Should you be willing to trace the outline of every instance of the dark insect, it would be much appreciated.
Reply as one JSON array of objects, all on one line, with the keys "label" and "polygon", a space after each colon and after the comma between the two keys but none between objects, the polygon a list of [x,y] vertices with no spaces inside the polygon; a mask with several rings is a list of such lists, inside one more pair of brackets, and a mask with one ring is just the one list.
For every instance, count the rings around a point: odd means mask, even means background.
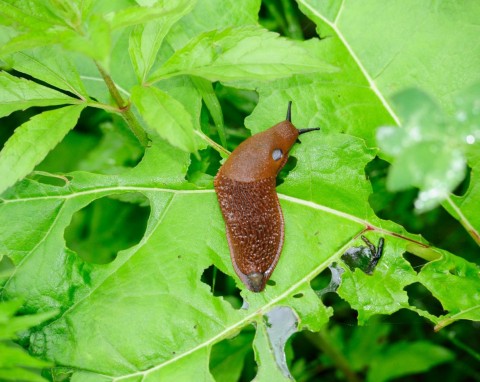
[{"label": "dark insect", "polygon": [[299,135],[320,128],[298,129],[291,123],[291,102],[289,102],[286,119],[267,130],[252,136],[243,142],[235,149],[216,175],[214,184],[218,199],[226,226],[226,233],[233,265],[236,272],[248,289],[254,292],[259,292],[263,290],[277,263],[282,249],[284,238],[284,222],[281,209],[275,189],[276,183],[276,176],[288,160],[288,152],[297,140]]},{"label": "dark insect", "polygon": [[356,268],[358,268],[367,274],[371,275],[378,263],[382,255],[384,243],[384,239],[380,237],[377,248],[364,236],[362,234],[361,239],[365,242],[366,246],[351,247],[340,257],[343,261],[349,268],[352,272]]}]

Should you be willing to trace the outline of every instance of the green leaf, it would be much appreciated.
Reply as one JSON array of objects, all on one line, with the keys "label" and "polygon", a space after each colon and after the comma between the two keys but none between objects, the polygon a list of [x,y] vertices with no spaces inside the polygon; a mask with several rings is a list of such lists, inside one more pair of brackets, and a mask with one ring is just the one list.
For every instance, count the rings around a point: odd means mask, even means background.
[{"label": "green leaf", "polygon": [[90,12],[92,3],[88,1],[80,4],[74,4],[67,2],[44,3],[39,2],[31,3],[16,1],[14,5],[7,5],[0,3],[0,11],[16,19],[22,25],[25,32],[12,38],[0,48],[0,56],[28,49],[56,44],[60,44],[66,49],[84,54],[108,66],[108,59],[111,43],[111,33],[109,23],[99,14]]},{"label": "green leaf", "polygon": [[[369,84],[388,110],[394,115],[390,101],[391,96],[407,88],[414,87],[422,89],[439,101],[442,108],[450,112],[456,93],[480,79],[480,74],[477,69],[480,65],[480,56],[476,45],[465,46],[465,41],[474,39],[478,32],[478,28],[471,28],[480,14],[480,9],[476,1],[463,4],[453,1],[444,1],[438,7],[426,2],[415,2],[406,8],[401,2],[392,2],[379,6],[378,0],[355,1],[340,3],[335,0],[329,0],[320,2],[311,0],[298,0],[299,7],[318,25],[319,35],[323,37],[333,34],[343,48],[333,51],[338,54],[344,49],[348,52],[348,56],[362,72]],[[446,30],[450,32],[442,39],[435,38]]]},{"label": "green leaf", "polygon": [[442,252],[442,259],[427,264],[423,267],[419,275],[421,281],[442,304],[445,310],[450,312],[440,320],[437,326],[437,330],[446,326],[459,319],[480,321],[480,267],[452,255],[446,252]]},{"label": "green leaf", "polygon": [[[457,103],[462,105],[463,110],[456,111],[457,119],[448,119],[432,99],[422,92],[412,89],[397,94],[393,99],[402,121],[402,128],[390,127],[381,127],[377,132],[377,139],[381,148],[387,153],[395,158],[387,180],[387,187],[392,191],[403,190],[413,186],[419,188],[420,192],[414,207],[419,211],[426,211],[435,207],[448,197],[449,193],[453,191],[465,177],[466,169],[466,161],[465,154],[469,144],[473,144],[476,140],[476,136],[480,136],[480,126],[475,119],[475,113],[480,113],[474,109],[472,102],[463,102],[461,97]],[[471,88],[467,90],[472,98],[475,89]],[[480,88],[477,87],[477,95],[480,96]],[[457,118],[461,115],[461,121]]]},{"label": "green leaf", "polygon": [[143,25],[139,25],[134,28],[130,36],[129,48],[129,52],[132,63],[141,84],[146,80],[150,70],[153,66],[159,50],[167,33],[170,29],[179,19],[192,10],[196,2],[185,0],[172,3],[172,8],[166,8],[164,12],[160,16],[160,20],[156,20]]},{"label": "green leaf", "polygon": [[47,312],[34,315],[14,316],[17,311],[22,305],[21,300],[13,300],[0,303],[0,355],[0,378],[4,381],[44,381],[46,380],[33,370],[51,366],[51,363],[32,357],[23,349],[11,341],[16,338],[16,333],[40,324],[45,321],[55,316],[59,312]]},{"label": "green leaf", "polygon": [[8,140],[0,153],[0,171],[3,175],[0,181],[0,193],[4,191],[18,180],[22,178],[32,171],[35,165],[39,163],[48,153],[75,125],[80,114],[84,107],[81,105],[77,106],[71,106],[44,112],[36,116],[16,129],[12,137]]},{"label": "green leaf", "polygon": [[[348,267],[344,266],[345,272],[338,292],[341,297],[350,302],[352,308],[358,311],[358,318],[359,324],[364,324],[372,315],[380,313],[385,314],[390,314],[404,308],[409,308],[408,296],[404,289],[408,285],[416,281],[416,275],[410,264],[402,257],[397,255],[403,251],[396,246],[400,244],[395,240],[389,239],[385,245],[383,255],[372,276],[366,274],[359,269],[352,272]],[[390,286],[385,289],[385,284]],[[372,242],[376,242],[375,238]]]},{"label": "green leaf", "polygon": [[45,29],[49,27],[52,21],[49,12],[45,9],[45,4],[38,2],[27,4],[21,1],[17,1],[0,1],[0,15],[2,15],[2,19],[9,23],[7,24],[13,25],[17,24],[26,29],[35,28],[39,30]]},{"label": "green leaf", "polygon": [[111,27],[101,16],[93,14],[90,18],[85,26],[87,33],[73,33],[69,36],[60,40],[59,41],[65,49],[80,53],[86,56],[102,63],[105,67],[109,67],[109,59],[112,42]]},{"label": "green leaf", "polygon": [[291,381],[291,375],[285,375],[276,361],[274,357],[274,351],[267,332],[267,325],[263,320],[257,323],[257,329],[254,341],[255,358],[259,368],[259,372],[256,377],[261,381],[271,380],[288,382],[286,381]]},{"label": "green leaf", "polygon": [[[476,128],[475,89],[468,92],[454,111],[453,93],[480,76],[473,45],[465,47],[467,62],[460,54],[451,56],[445,73],[441,65],[423,68],[416,55],[428,62],[416,37],[423,41],[423,49],[438,44],[461,49],[460,41],[474,41],[476,16],[471,7],[464,9],[446,1],[436,8],[424,2],[407,6],[367,1],[364,6],[351,2],[298,2],[302,10],[317,24],[321,38],[295,43],[248,24],[256,24],[260,2],[223,0],[199,0],[196,7],[170,27],[167,34],[155,27],[152,39],[146,38],[147,25],[140,25],[132,35],[128,29],[111,34],[108,12],[121,26],[149,18],[145,9],[130,8],[132,1],[89,3],[93,13],[82,11],[81,25],[92,25],[92,36],[71,32],[45,37],[45,43],[66,38],[63,46],[81,53],[72,56],[90,97],[108,104],[110,96],[90,58],[111,59],[110,72],[122,95],[129,100],[149,130],[153,142],[138,165],[128,170],[116,162],[139,152],[137,146],[126,146],[124,155],[117,150],[118,135],[110,134],[92,151],[84,147],[86,160],[64,164],[82,170],[69,174],[67,183],[54,186],[29,177],[3,193],[0,205],[0,256],[7,253],[17,267],[2,289],[0,299],[23,297],[27,313],[58,308],[61,313],[50,323],[23,334],[22,342],[32,352],[58,364],[50,377],[84,381],[141,380],[208,380],[239,377],[242,355],[230,356],[221,344],[256,324],[254,346],[259,381],[289,378],[281,359],[296,360],[282,349],[277,355],[265,316],[279,309],[289,309],[298,319],[298,330],[323,330],[334,309],[325,307],[310,284],[333,262],[339,262],[342,255],[363,233],[373,241],[385,237],[385,252],[372,276],[346,270],[339,291],[344,301],[357,310],[360,323],[374,315],[415,312],[440,327],[457,320],[477,320],[478,267],[453,255],[447,255],[391,221],[378,219],[369,203],[372,190],[364,168],[378,155],[373,133],[378,126],[393,126],[408,116],[392,103],[395,91],[423,81],[438,106],[414,115],[428,128],[424,137],[458,143],[471,169],[467,193],[443,201],[465,227],[478,226],[478,147],[468,138]],[[293,121],[297,127],[321,127],[321,131],[303,135],[291,152],[290,171],[278,189],[285,222],[285,247],[267,290],[257,295],[244,289],[233,269],[218,203],[209,182],[200,190],[185,180],[191,153],[200,147],[195,134],[202,134],[199,124],[202,97],[220,120],[212,89],[202,85],[217,79],[258,92],[258,106],[245,123],[252,132],[260,132],[284,119],[287,102],[293,99]],[[138,244],[117,253],[113,261],[103,265],[86,262],[64,241],[75,213],[100,198],[120,198],[131,202],[148,201],[151,212],[144,235]],[[403,344],[390,354],[387,345],[381,349],[392,356],[375,365],[371,372],[381,378],[425,370],[443,359],[438,348]],[[205,270],[214,265],[241,289],[245,307],[237,310],[202,281]],[[416,282],[425,286],[446,310],[440,318],[411,304],[406,287]],[[171,78],[158,82],[159,89],[137,87],[137,75],[168,67]],[[67,15],[77,3],[63,1],[47,4],[53,16],[47,23],[62,26],[62,6]],[[377,332],[368,340],[358,342],[371,357],[383,357],[376,340],[384,340]],[[341,69],[337,72],[301,71],[301,65],[324,62]],[[422,268],[410,266],[403,256],[407,250],[428,262]],[[34,46],[36,30],[23,36],[23,46]],[[355,359],[354,365],[364,372],[367,356]],[[224,364],[210,362],[219,359],[216,346],[225,351]],[[457,122],[462,134],[450,133],[451,119]],[[410,145],[407,134],[405,142],[396,136],[403,153]],[[230,99],[222,99],[223,112],[229,117]],[[130,48],[139,61],[132,66],[126,51]],[[212,58],[216,54],[229,65],[220,68]],[[449,245],[463,254],[465,248],[457,240]],[[276,61],[269,69],[262,60],[267,55]],[[251,41],[267,41],[269,49],[261,49]],[[438,121],[428,116],[435,110],[443,110]],[[398,368],[393,359],[407,360],[408,364]],[[249,342],[238,352],[244,354],[252,348]],[[189,71],[206,74],[192,80]],[[282,344],[291,332],[286,328],[282,333]],[[253,62],[241,61],[243,51]],[[410,360],[408,350],[422,360]],[[154,1],[138,1],[144,8]],[[246,100],[239,109],[248,111]],[[25,60],[26,71],[34,65]],[[216,53],[215,47],[229,48]],[[96,121],[86,127],[96,129]],[[53,77],[45,81],[53,85]]]},{"label": "green leaf", "polygon": [[159,19],[167,22],[168,24],[164,26],[164,33],[166,33],[172,24],[176,22],[182,15],[187,13],[192,9],[195,4],[195,1],[190,1],[182,0],[174,2],[160,0],[151,6],[136,6],[120,10],[113,15],[111,22],[112,29],[116,29],[147,22]]},{"label": "green leaf", "polygon": [[[299,327],[317,330],[324,324],[331,313],[321,303],[310,286],[309,282],[354,243],[350,240],[368,225],[387,235],[391,254],[381,260],[382,273],[392,272],[396,267],[392,249],[401,251],[414,237],[406,239],[401,229],[388,222],[381,222],[371,214],[369,220],[365,220],[368,185],[363,173],[364,166],[373,157],[359,139],[352,138],[340,145],[346,136],[338,135],[329,139],[320,133],[303,139],[302,145],[296,147],[295,154],[300,160],[290,182],[282,185],[283,191],[299,195],[280,195],[287,229],[283,254],[272,278],[277,283],[259,294],[243,291],[244,297],[249,304],[248,310],[235,310],[222,298],[213,296],[209,287],[200,281],[203,271],[213,263],[221,270],[237,279],[232,267],[218,205],[212,190],[192,190],[183,179],[182,172],[188,157],[177,150],[166,150],[167,146],[149,149],[141,164],[130,172],[114,176],[101,176],[85,173],[74,173],[68,188],[40,184],[26,180],[12,193],[7,193],[0,207],[0,220],[6,224],[0,231],[15,263],[22,262],[22,272],[17,272],[6,285],[4,295],[11,297],[18,295],[26,296],[30,309],[40,306],[62,307],[63,315],[32,337],[32,351],[64,365],[74,365],[78,369],[96,370],[103,375],[132,377],[143,375],[150,378],[190,378],[211,379],[205,368],[211,345],[223,339],[228,338],[276,306],[292,306],[299,318]],[[64,247],[63,232],[74,212],[86,204],[103,196],[141,192],[148,198],[152,211],[142,244],[123,251],[115,261],[105,266],[84,263],[76,254]],[[356,185],[357,192],[351,194],[348,203],[341,202],[341,196],[331,199],[325,197],[325,188],[315,184],[327,185],[332,175],[311,169],[307,155],[322,156],[328,151],[336,168],[352,171],[332,171],[337,182]],[[257,331],[256,352],[263,365],[277,364],[261,331]],[[5,216],[23,217],[16,222],[16,230],[9,229]],[[371,314],[385,312],[385,306],[369,306]],[[56,261],[63,265],[52,274],[49,264]],[[98,317],[94,327],[86,318],[94,314]],[[31,229],[32,223],[41,220],[43,228]],[[25,243],[22,251],[15,250],[16,243]],[[72,295],[70,289],[73,284],[78,285],[76,293]],[[133,326],[136,336],[125,336]],[[70,336],[62,330],[68,322]],[[161,331],[156,330],[159,321],[164,323]],[[36,208],[30,211],[30,203],[36,203]],[[142,356],[146,351],[153,355],[146,358]],[[377,283],[376,289],[384,287],[384,283]],[[30,277],[33,269],[37,270],[34,278]],[[83,357],[88,348],[90,358]],[[55,251],[46,248],[60,248]]]},{"label": "green leaf", "polygon": [[56,105],[76,103],[75,99],[57,91],[31,81],[21,78],[15,77],[5,72],[0,72],[0,117],[6,116],[17,110],[24,110],[30,107],[37,106],[51,106]]},{"label": "green leaf", "polygon": [[238,381],[241,375],[245,357],[248,352],[252,350],[252,345],[253,336],[249,333],[242,333],[232,339],[223,341],[218,344],[213,348],[210,361],[211,372],[216,381],[233,382]]},{"label": "green leaf", "polygon": [[391,346],[383,352],[377,355],[371,365],[371,368],[368,374],[367,381],[376,382],[381,382],[407,375],[414,374],[426,371],[439,364],[454,360],[454,355],[450,351],[442,347],[436,346],[426,341],[422,342],[419,341],[414,343],[400,342]]},{"label": "green leaf", "polygon": [[87,98],[88,94],[76,68],[68,55],[57,46],[49,46],[27,51],[15,53],[5,58],[6,62],[14,69],[18,71],[29,75],[44,82],[77,95],[80,98]]},{"label": "green leaf", "polygon": [[192,77],[192,80],[196,87],[199,91],[201,95],[203,100],[209,111],[215,124],[217,131],[219,135],[222,146],[226,147],[227,145],[224,123],[222,109],[219,101],[211,83],[203,78],[196,77]]},{"label": "green leaf", "polygon": [[390,170],[387,182],[387,187],[392,191],[404,190],[412,186],[417,187],[421,190],[415,203],[415,207],[420,211],[424,211],[432,209],[445,199],[452,190],[457,187],[464,178],[465,174],[466,160],[460,150],[452,150],[438,142],[431,142],[413,144],[402,152],[396,159]]},{"label": "green leaf", "polygon": [[153,73],[148,81],[155,82],[168,77],[187,74],[202,77],[212,81],[238,81],[245,80],[254,81],[270,80],[290,76],[294,73],[301,73],[321,71],[331,71],[333,67],[313,58],[298,44],[280,37],[276,34],[260,28],[251,26],[228,28],[221,31],[213,31],[204,33],[176,52],[163,66]]},{"label": "green leaf", "polygon": [[455,101],[455,111],[456,109],[455,119],[458,121],[467,144],[472,145],[480,140],[480,104],[479,100],[480,88],[480,82],[469,87],[456,96]]},{"label": "green leaf", "polygon": [[195,152],[197,149],[194,132],[192,117],[182,104],[174,98],[159,89],[152,87],[148,88],[137,86],[132,90],[132,100],[151,131],[170,142],[172,145],[188,152]]},{"label": "green leaf", "polygon": [[465,229],[471,236],[478,245],[480,245],[480,216],[477,211],[480,211],[480,143],[478,140],[471,148],[468,153],[468,162],[471,168],[469,187],[463,196],[450,195],[442,204],[447,211],[456,219],[460,222]]}]

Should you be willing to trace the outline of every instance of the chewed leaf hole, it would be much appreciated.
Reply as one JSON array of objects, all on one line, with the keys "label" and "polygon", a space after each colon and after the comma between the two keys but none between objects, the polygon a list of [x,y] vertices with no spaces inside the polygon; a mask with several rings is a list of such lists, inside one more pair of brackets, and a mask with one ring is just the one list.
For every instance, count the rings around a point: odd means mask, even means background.
[{"label": "chewed leaf hole", "polygon": [[186,176],[186,180],[201,187],[212,187],[214,178],[220,167],[220,160],[221,158],[217,151],[216,151],[210,147],[206,148],[208,149],[200,150],[197,155],[191,154],[190,159],[190,164]]},{"label": "chewed leaf hole", "polygon": [[404,290],[407,292],[409,299],[409,304],[427,312],[434,315],[439,316],[446,313],[443,308],[441,304],[432,294],[425,286],[418,282],[405,286]]},{"label": "chewed leaf hole", "polygon": [[201,281],[206,284],[209,285],[214,296],[218,297],[221,296],[232,305],[232,307],[236,309],[240,309],[242,305],[242,299],[240,295],[240,289],[236,288],[235,280],[230,276],[224,273],[217,268],[213,265],[212,265],[206,269],[205,269],[201,277]]},{"label": "chewed leaf hole", "polygon": [[302,293],[298,293],[294,295],[293,294],[293,298],[301,298],[305,295]]},{"label": "chewed leaf hole", "polygon": [[418,273],[420,270],[428,261],[425,260],[408,252],[404,252],[403,256],[410,264],[414,270]]},{"label": "chewed leaf hole", "polygon": [[[130,202],[125,202],[115,199],[104,197],[94,201],[74,214],[70,224],[64,232],[67,247],[76,252],[85,262],[97,264],[105,264],[114,260],[118,252],[133,246],[139,242],[144,234],[151,208]],[[128,194],[120,196],[131,201],[144,201],[146,197],[136,194]]]},{"label": "chewed leaf hole", "polygon": [[250,381],[254,379],[257,370],[257,366],[254,358],[253,345],[255,330],[253,326],[249,325],[242,330],[236,337],[221,341],[213,346],[211,351],[209,367],[211,373],[216,381]]},{"label": "chewed leaf hole", "polygon": [[269,279],[266,283],[267,285],[272,286],[276,286],[276,282],[273,280]]},{"label": "chewed leaf hole", "polygon": [[322,290],[328,286],[331,280],[332,276],[332,274],[329,268],[325,268],[322,272],[312,279],[310,283],[313,290],[318,291]]},{"label": "chewed leaf hole", "polygon": [[[286,349],[290,349],[289,368],[291,370],[294,380],[301,380],[302,376],[302,371],[305,370],[305,365],[317,366],[318,370],[312,369],[309,380],[314,381],[322,367],[322,360],[320,357],[322,353],[318,346],[315,344],[319,341],[316,338],[319,334],[308,331],[302,331],[293,334],[287,342]],[[331,380],[337,380],[334,375]],[[322,374],[323,377],[326,374]]]},{"label": "chewed leaf hole", "polygon": [[278,186],[284,182],[290,172],[291,171],[296,167],[297,163],[297,159],[290,155],[285,165],[278,174],[276,182],[276,186]]},{"label": "chewed leaf hole", "polygon": [[325,269],[317,276],[311,281],[311,287],[317,294],[321,299],[325,295],[329,293],[336,293],[337,290],[341,283],[341,277],[344,271],[344,269],[335,262]]}]

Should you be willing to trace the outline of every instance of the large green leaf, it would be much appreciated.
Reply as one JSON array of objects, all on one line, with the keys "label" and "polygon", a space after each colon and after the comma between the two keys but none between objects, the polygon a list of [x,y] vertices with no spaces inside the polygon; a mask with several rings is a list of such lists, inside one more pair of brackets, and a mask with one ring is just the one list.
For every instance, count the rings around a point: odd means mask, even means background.
[{"label": "large green leaf", "polygon": [[229,28],[207,32],[202,34],[178,51],[160,68],[152,74],[149,80],[155,82],[168,77],[188,74],[205,78],[213,81],[268,80],[290,76],[292,72],[306,72],[331,71],[335,68],[310,57],[307,51],[295,42],[280,38],[277,34],[252,26]]},{"label": "large green leaf", "polygon": [[[241,292],[250,306],[245,310],[236,310],[222,298],[213,296],[208,286],[200,281],[202,272],[212,264],[233,277],[241,285],[232,268],[219,209],[212,190],[192,190],[180,175],[189,157],[160,143],[150,150],[137,168],[118,176],[101,176],[74,172],[69,187],[55,187],[26,180],[16,191],[5,195],[0,210],[3,249],[17,265],[17,271],[5,286],[4,297],[25,296],[27,308],[34,310],[44,307],[60,308],[63,313],[32,336],[31,343],[35,353],[89,374],[90,380],[144,376],[147,380],[172,379],[181,370],[181,378],[211,379],[209,372],[199,365],[206,364],[212,344],[230,337],[277,305],[291,305],[299,316],[299,327],[317,331],[327,320],[329,313],[309,285],[312,279],[353,244],[352,238],[368,226],[387,239],[386,252],[377,271],[363,288],[348,292],[343,296],[353,302],[352,292],[364,300],[388,287],[396,289],[419,280],[405,261],[402,266],[408,276],[397,287],[386,276],[398,268],[398,254],[412,245],[421,249],[425,246],[393,224],[381,221],[371,212],[364,195],[368,195],[369,185],[363,174],[363,167],[373,156],[359,139],[336,135],[312,135],[294,150],[299,162],[290,180],[284,183],[280,197],[285,216],[286,228],[285,249],[272,279],[277,283],[261,293]],[[112,263],[102,266],[86,263],[65,246],[63,236],[74,212],[102,196],[140,192],[148,198],[152,210],[145,236],[138,245],[120,253]],[[410,307],[401,295],[391,295],[392,303],[370,304],[356,307],[364,317]],[[347,203],[340,198],[326,198],[323,185],[328,186],[334,172],[337,183],[356,187]],[[323,173],[310,166],[308,159],[324,157],[330,151],[331,173]],[[273,359],[267,341],[259,338],[256,344],[257,359]],[[7,222],[6,216],[18,216],[13,230]],[[60,265],[53,270],[53,263]]]},{"label": "large green leaf", "polygon": [[195,2],[187,0],[177,1],[172,8],[167,11],[160,19],[144,24],[138,25],[132,32],[130,36],[129,47],[130,56],[137,76],[142,84],[145,81],[151,69],[155,63],[156,58],[165,36],[169,31],[172,25],[191,10],[194,6]]},{"label": "large green leaf", "polygon": [[[342,65],[349,71],[339,74],[344,80],[348,78],[347,85],[343,81],[340,90],[335,89],[334,94],[348,87],[347,99],[342,93],[338,94],[340,105],[335,104],[331,111],[335,117],[326,116],[327,129],[334,122],[333,126],[342,128],[368,139],[369,144],[375,145],[372,134],[375,127],[393,124],[384,120],[367,121],[369,128],[364,132],[366,124],[357,118],[373,117],[370,109],[358,114],[351,106],[356,104],[351,97],[355,84],[367,84],[369,92],[379,106],[373,110],[374,116],[382,108],[396,124],[403,124],[412,113],[411,101],[406,114],[404,108],[408,101],[394,105],[393,98],[398,92],[412,87],[422,89],[435,98],[450,119],[457,119],[462,116],[470,116],[465,120],[478,121],[478,106],[473,100],[477,88],[470,85],[480,82],[480,72],[476,69],[480,64],[480,48],[474,44],[464,45],[465,41],[475,39],[480,29],[473,21],[480,16],[480,4],[473,2],[460,6],[457,2],[450,0],[442,1],[435,7],[425,2],[392,3],[380,5],[374,0],[359,3],[354,1],[320,1],[298,0],[300,8],[316,23],[320,36],[333,35],[325,56],[334,62],[341,56]],[[440,192],[428,193],[424,206],[431,208],[430,200],[435,204],[446,198],[443,204],[450,213],[461,222],[477,243],[480,243],[480,230],[475,211],[476,202],[474,197],[477,182],[470,182],[470,189],[462,199],[445,193],[451,191],[463,176],[460,168],[454,166],[463,160],[456,146],[449,143],[450,147],[445,154],[441,149],[435,156],[426,147],[412,148],[405,156],[410,164],[424,164],[426,154],[430,156],[429,167],[438,173],[428,176],[433,183],[446,177],[450,178]],[[424,114],[423,122],[428,121],[426,127],[433,126],[433,134],[439,137],[441,128],[436,122],[437,114]],[[314,82],[308,89],[322,96],[331,82],[327,81],[326,85]],[[405,184],[405,178],[399,178],[407,167],[407,162],[404,167],[391,177]],[[467,143],[477,142],[470,151],[478,150],[478,137],[474,133]],[[319,110],[329,111],[329,102],[318,102]],[[459,102],[459,93],[466,88],[470,89],[471,99],[466,94]],[[461,127],[462,134],[470,128],[478,130],[478,122],[474,125]],[[473,169],[477,162],[467,155],[468,165]],[[437,37],[446,30],[450,31],[441,42]],[[450,129],[443,139],[459,134]],[[428,108],[417,105],[421,111],[426,112]],[[320,126],[324,125],[322,117],[318,117]],[[334,120],[341,113],[342,121]],[[425,178],[417,186],[424,186]],[[477,171],[473,171],[471,176],[476,177]],[[399,132],[392,141],[399,137]],[[342,102],[343,97],[348,103]]]},{"label": "large green leaf", "polygon": [[[354,0],[338,1],[298,0],[300,8],[316,22],[321,36],[333,34],[348,51],[350,56],[362,71],[374,91],[385,103],[386,108],[390,108],[388,97],[406,88],[418,87],[433,95],[448,111],[453,106],[455,93],[480,79],[480,75],[477,69],[480,64],[479,45],[464,43],[476,36],[480,31],[480,27],[475,23],[480,11],[480,6],[477,2],[459,3],[454,0],[445,0],[435,4],[414,1],[381,3],[375,0],[358,2]],[[440,34],[445,38],[439,39]]]}]

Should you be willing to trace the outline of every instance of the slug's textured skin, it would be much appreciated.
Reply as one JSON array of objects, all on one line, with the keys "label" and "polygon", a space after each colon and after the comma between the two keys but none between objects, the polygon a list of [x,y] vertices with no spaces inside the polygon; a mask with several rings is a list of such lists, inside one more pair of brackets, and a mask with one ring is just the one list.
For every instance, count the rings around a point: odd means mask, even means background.
[{"label": "slug's textured skin", "polygon": [[290,103],[287,115],[287,120],[276,125],[265,131],[255,135],[242,142],[232,153],[216,175],[214,183],[215,188],[224,220],[226,224],[226,232],[232,261],[235,271],[250,291],[259,292],[263,290],[279,259],[284,241],[284,222],[282,213],[275,188],[277,175],[288,159],[288,153],[300,134],[309,131],[319,129],[309,129],[297,130],[290,121]]},{"label": "slug's textured skin", "polygon": [[264,290],[265,284],[277,263],[282,249],[284,237],[284,225],[282,212],[275,189],[275,178],[273,177],[251,182],[238,182],[225,177],[220,174],[216,180],[216,191],[226,225],[227,238],[235,270],[245,285],[254,291]]}]

